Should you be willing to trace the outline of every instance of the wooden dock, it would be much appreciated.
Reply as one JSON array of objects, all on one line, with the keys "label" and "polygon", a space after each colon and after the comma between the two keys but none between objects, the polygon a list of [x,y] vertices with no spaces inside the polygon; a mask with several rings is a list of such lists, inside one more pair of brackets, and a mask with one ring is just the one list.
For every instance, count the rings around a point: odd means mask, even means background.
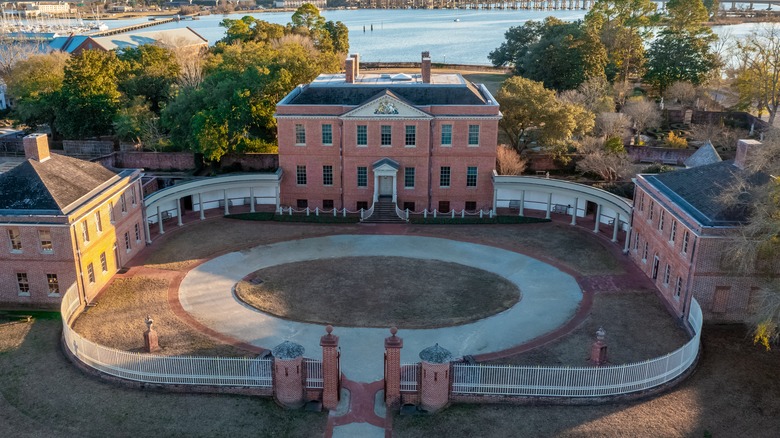
[{"label": "wooden dock", "polygon": [[180,21],[184,17],[176,17],[150,21],[132,25],[115,28],[102,31],[96,31],[85,34],[92,37],[98,37],[109,36],[141,29],[163,24]]}]

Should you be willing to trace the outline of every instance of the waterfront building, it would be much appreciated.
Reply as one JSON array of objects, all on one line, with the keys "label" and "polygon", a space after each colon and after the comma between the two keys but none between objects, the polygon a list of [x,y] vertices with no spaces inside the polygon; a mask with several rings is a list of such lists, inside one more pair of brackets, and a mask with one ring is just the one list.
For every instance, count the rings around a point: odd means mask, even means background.
[{"label": "waterfront building", "polygon": [[177,29],[134,32],[126,32],[109,36],[72,35],[55,37],[49,44],[52,50],[57,50],[73,54],[78,54],[84,50],[100,50],[104,51],[119,50],[130,48],[136,48],[141,45],[147,44],[160,45],[166,47],[196,51],[208,49],[208,41],[189,27]]},{"label": "waterfront building", "polygon": [[76,287],[84,302],[90,302],[119,269],[144,247],[145,235],[142,210],[141,171],[137,169],[111,170],[98,164],[49,152],[46,134],[32,134],[23,139],[27,161],[0,175],[0,264],[0,304],[11,307],[28,307],[51,308],[58,306],[62,295],[71,288]]},{"label": "waterfront building", "polygon": [[726,251],[741,227],[750,218],[747,204],[735,205],[724,200],[722,193],[746,177],[751,184],[762,185],[769,182],[769,175],[747,171],[745,163],[760,143],[753,140],[739,140],[736,160],[724,161],[711,156],[714,150],[704,149],[702,165],[696,165],[700,160],[688,160],[690,168],[666,173],[638,175],[636,180],[632,226],[633,232],[630,255],[635,262],[654,282],[670,307],[678,315],[686,314],[692,297],[698,301],[708,318],[717,321],[744,321],[755,312],[760,301],[760,275],[780,272],[780,261],[757,261],[753,272],[740,272],[735,269]]},{"label": "waterfront building", "polygon": [[313,82],[297,87],[277,105],[279,165],[283,171],[280,204],[299,208],[366,210],[379,201],[410,211],[489,210],[492,205],[493,189],[491,176],[495,167],[498,123],[501,116],[498,104],[484,85],[470,83],[457,73],[432,74],[430,54],[423,52],[420,72],[408,74],[385,74],[361,72],[358,54],[346,59],[345,74],[321,74]]}]

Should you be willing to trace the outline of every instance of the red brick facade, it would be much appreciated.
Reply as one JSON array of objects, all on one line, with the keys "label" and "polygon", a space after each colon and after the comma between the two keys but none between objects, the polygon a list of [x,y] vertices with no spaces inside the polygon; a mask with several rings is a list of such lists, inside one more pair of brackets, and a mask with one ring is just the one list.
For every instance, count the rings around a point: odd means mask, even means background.
[{"label": "red brick facade", "polygon": [[[65,291],[75,286],[87,301],[92,300],[113,275],[145,246],[142,207],[143,200],[139,171],[127,170],[120,173],[61,211],[19,210],[3,210],[0,215],[0,262],[4,269],[0,270],[0,304],[13,307],[56,307]],[[48,146],[44,144],[28,151],[28,159],[43,162],[48,156]],[[30,138],[25,138],[25,142],[45,142],[45,136]],[[40,147],[45,147],[44,156],[38,157]]]},{"label": "red brick facade", "polygon": [[[296,89],[277,106],[279,164],[284,173],[280,189],[282,206],[357,209],[361,206],[370,207],[377,196],[396,194],[396,206],[418,211],[438,209],[491,208],[493,192],[491,175],[495,166],[499,111],[494,99],[485,88],[469,84],[458,75],[433,75],[430,84],[415,80],[403,83],[376,75],[361,75],[358,68],[354,82],[346,81],[344,75],[323,75],[311,84]],[[389,158],[393,176],[379,177],[375,170],[377,163]],[[365,101],[340,103],[339,99],[350,100],[355,91],[368,91]],[[469,102],[445,101],[448,90],[455,90]],[[413,97],[419,101],[413,104],[395,93]],[[428,103],[424,102],[428,95],[439,95]],[[329,99],[318,98],[326,93]],[[308,96],[317,93],[317,99]]]},{"label": "red brick facade", "polygon": [[446,406],[449,400],[450,380],[450,362],[438,364],[422,361],[421,364],[421,375],[420,404],[423,409],[430,412],[434,412],[441,409]]},{"label": "red brick facade", "polygon": [[[728,259],[727,250],[732,238],[739,230],[738,225],[728,226],[704,226],[683,208],[684,201],[675,201],[648,181],[645,175],[639,175],[636,180],[635,199],[630,250],[630,256],[655,283],[670,309],[680,316],[687,314],[691,298],[695,298],[700,304],[707,318],[716,321],[746,321],[758,304],[759,279],[755,275],[735,272],[732,262]],[[780,266],[774,266],[776,273]]]}]

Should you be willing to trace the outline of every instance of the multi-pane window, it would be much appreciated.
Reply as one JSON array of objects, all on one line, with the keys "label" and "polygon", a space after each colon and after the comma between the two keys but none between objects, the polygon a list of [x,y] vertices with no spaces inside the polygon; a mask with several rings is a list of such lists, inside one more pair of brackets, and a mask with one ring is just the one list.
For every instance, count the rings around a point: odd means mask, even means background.
[{"label": "multi-pane window", "polygon": [[296,202],[296,207],[300,209],[307,209],[308,207],[308,200],[306,199],[297,199]]},{"label": "multi-pane window", "polygon": [[29,281],[28,278],[27,273],[16,273],[17,279],[18,295],[29,295],[30,293]]},{"label": "multi-pane window", "polygon": [[9,237],[11,244],[11,251],[21,251],[22,249],[21,232],[16,228],[12,228],[8,230]]},{"label": "multi-pane window", "polygon": [[125,195],[124,192],[120,197],[120,201],[122,214],[127,212],[127,208]]},{"label": "multi-pane window", "polygon": [[415,168],[413,167],[406,167],[404,170],[404,187],[407,188],[414,188],[415,184]]},{"label": "multi-pane window", "polygon": [[441,145],[444,146],[451,146],[452,144],[452,125],[450,124],[444,124],[443,126],[442,124],[441,137]]},{"label": "multi-pane window", "polygon": [[669,284],[671,268],[669,264],[667,263],[665,268],[664,277],[664,284],[667,285]]},{"label": "multi-pane window", "polygon": [[652,201],[651,200],[649,205],[648,220],[651,221],[652,221],[654,216],[654,202]]},{"label": "multi-pane window", "polygon": [[416,126],[412,125],[407,125],[409,126],[405,126],[405,146],[415,146],[416,144]]},{"label": "multi-pane window", "polygon": [[450,210],[450,205],[449,201],[439,201],[438,206],[439,207],[438,210],[440,212],[449,212]]},{"label": "multi-pane window", "polygon": [[687,254],[688,249],[689,237],[689,232],[686,230],[684,233],[682,248],[682,253]]},{"label": "multi-pane window", "polygon": [[357,146],[366,146],[367,144],[367,125],[357,125],[357,132],[356,136]]},{"label": "multi-pane window", "polygon": [[380,142],[381,146],[390,146],[392,143],[392,127],[389,125],[381,125],[381,131]]},{"label": "multi-pane window", "polygon": [[303,145],[306,143],[306,139],[305,128],[303,124],[296,124],[295,127],[295,143],[298,145]]},{"label": "multi-pane window", "polygon": [[674,296],[676,297],[674,298],[679,298],[681,294],[682,286],[682,278],[678,276],[677,278]]},{"label": "multi-pane window", "polygon": [[98,233],[101,233],[103,229],[102,226],[102,222],[101,218],[100,213],[99,211],[96,211],[94,216],[95,216],[96,229]]},{"label": "multi-pane window", "polygon": [[95,279],[94,268],[92,263],[87,264],[87,269],[88,279],[90,284],[95,283]]},{"label": "multi-pane window", "polygon": [[322,127],[322,132],[321,136],[322,144],[325,145],[331,145],[333,144],[333,140],[332,125],[330,124],[323,124]]},{"label": "multi-pane window", "polygon": [[47,274],[48,292],[50,295],[59,294],[60,292],[57,274]]},{"label": "multi-pane window", "polygon": [[333,184],[333,166],[331,165],[323,165],[323,185],[328,186],[332,186]]},{"label": "multi-pane window", "polygon": [[675,242],[676,234],[677,222],[673,220],[671,226],[670,238],[670,242]]},{"label": "multi-pane window", "polygon": [[646,261],[648,254],[649,246],[650,245],[646,242],[644,246],[643,256],[642,257],[643,261]]},{"label": "multi-pane window", "polygon": [[665,214],[665,210],[661,209],[659,218],[659,222],[658,227],[659,231],[663,231],[664,227]]},{"label": "multi-pane window", "polygon": [[130,187],[131,199],[131,203],[132,205],[136,205],[136,186],[134,185]]},{"label": "multi-pane window", "polygon": [[474,211],[477,209],[476,205],[477,205],[476,201],[466,201],[465,204],[465,210],[468,211]]},{"label": "multi-pane window", "polygon": [[141,238],[140,229],[140,227],[138,223],[137,222],[134,226],[134,229],[136,242],[140,242]]},{"label": "multi-pane window", "polygon": [[442,166],[440,169],[440,187],[449,187],[450,185],[451,170],[449,166]]},{"label": "multi-pane window", "polygon": [[38,230],[41,250],[45,252],[52,252],[53,250],[51,235],[51,232],[48,230]]},{"label": "multi-pane window", "polygon": [[109,208],[109,217],[110,221],[113,225],[114,221],[115,223],[114,207],[113,203],[111,202],[110,201],[108,206]]},{"label": "multi-pane window", "polygon": [[634,251],[636,251],[638,250],[639,240],[639,231],[635,232],[634,243],[634,248],[633,246]]},{"label": "multi-pane window", "polygon": [[334,201],[331,199],[325,199],[321,202],[323,202],[323,209],[326,210],[332,210],[334,207]]},{"label": "multi-pane window", "polygon": [[130,237],[129,232],[125,232],[124,235],[124,236],[126,251],[130,252],[132,248],[131,245]]},{"label": "multi-pane window", "polygon": [[81,223],[82,227],[82,235],[83,241],[84,243],[88,243],[90,239],[89,240],[89,235],[88,224],[86,220]]},{"label": "multi-pane window", "polygon": [[100,260],[102,271],[102,272],[106,273],[108,270],[107,260],[105,252],[102,252],[100,255]]},{"label": "multi-pane window", "polygon": [[466,186],[469,187],[476,187],[477,185],[478,168],[476,167],[467,167],[467,171]]},{"label": "multi-pane window", "polygon": [[357,186],[360,187],[367,187],[367,167],[358,167],[357,170]]},{"label": "multi-pane window", "polygon": [[471,146],[475,146],[479,145],[479,136],[480,126],[478,125],[469,125],[468,130],[468,145]]},{"label": "multi-pane window", "polygon": [[299,185],[306,185],[307,183],[307,177],[306,166],[304,165],[298,165],[296,168],[296,184]]},{"label": "multi-pane window", "polygon": [[640,195],[639,207],[639,211],[643,211],[644,209],[644,192],[641,192]]}]

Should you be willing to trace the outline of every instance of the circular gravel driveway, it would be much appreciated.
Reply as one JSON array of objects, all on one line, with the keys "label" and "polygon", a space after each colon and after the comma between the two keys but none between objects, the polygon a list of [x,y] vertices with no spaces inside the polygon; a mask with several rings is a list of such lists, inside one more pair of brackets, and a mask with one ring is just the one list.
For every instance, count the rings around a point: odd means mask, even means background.
[{"label": "circular gravel driveway", "polygon": [[[573,317],[582,299],[582,291],[573,277],[557,268],[525,255],[485,245],[428,237],[381,235],[337,235],[324,237],[296,240],[261,246],[216,257],[194,268],[185,276],[179,288],[179,299],[185,311],[203,324],[219,332],[254,345],[270,349],[287,339],[305,346],[305,357],[321,358],[320,337],[325,334],[323,326],[280,319],[258,311],[238,301],[232,293],[233,286],[250,273],[271,266],[316,259],[369,256],[391,256],[438,260],[465,265],[497,274],[516,284],[523,294],[523,299],[516,305],[498,314],[467,324],[442,328],[401,330],[398,335],[404,339],[402,362],[419,362],[418,354],[422,349],[437,343],[451,351],[455,357],[501,351],[526,343],[563,325]],[[382,379],[384,340],[389,334],[388,329],[335,327],[334,334],[340,336],[341,362],[344,375],[353,381],[370,382]],[[414,279],[424,284],[425,278]],[[372,279],[366,278],[367,287]]]}]

